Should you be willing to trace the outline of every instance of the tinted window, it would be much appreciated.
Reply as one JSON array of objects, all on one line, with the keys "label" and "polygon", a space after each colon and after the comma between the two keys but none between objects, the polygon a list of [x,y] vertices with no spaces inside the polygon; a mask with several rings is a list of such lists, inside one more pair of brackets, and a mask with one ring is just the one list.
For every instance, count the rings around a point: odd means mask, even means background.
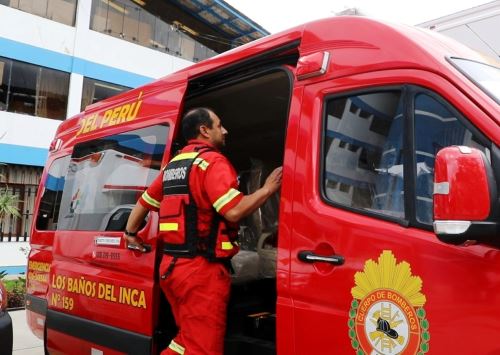
[{"label": "tinted window", "polygon": [[16,61],[12,61],[8,107],[8,111],[18,113],[22,113],[30,115],[35,115],[36,92],[37,84],[37,79],[39,72],[39,67],[34,65]]},{"label": "tinted window", "polygon": [[400,91],[383,92],[338,98],[328,100],[326,108],[323,160],[324,171],[323,188],[327,199],[333,202],[350,207],[379,213],[404,219],[403,184],[403,133],[402,96]]},{"label": "tinted window", "polygon": [[432,200],[434,171],[434,162],[436,154],[442,148],[455,145],[463,145],[478,148],[485,151],[485,148],[473,134],[470,130],[465,127],[449,107],[426,94],[418,94],[415,98],[415,136],[416,158],[416,215],[418,221],[423,223],[430,224],[433,220]]},{"label": "tinted window", "polygon": [[482,89],[497,101],[497,103],[500,103],[500,67],[499,69],[500,62],[495,62],[496,66],[486,64],[468,60],[456,58],[451,58],[452,62],[466,75]]},{"label": "tinted window", "polygon": [[159,173],[163,154],[168,134],[168,126],[152,126],[76,145],[70,162],[61,204],[58,230],[124,230],[128,214],[138,198]]},{"label": "tinted window", "polygon": [[8,6],[39,16],[68,25],[74,25],[77,0],[0,0],[0,4]]},{"label": "tinted window", "polygon": [[83,88],[81,104],[81,110],[83,111],[89,105],[100,101],[118,94],[131,88],[98,80],[88,78],[84,78],[83,83]]},{"label": "tinted window", "polygon": [[36,224],[36,228],[39,230],[56,230],[57,228],[59,211],[60,207],[61,199],[65,183],[65,176],[68,169],[68,165],[70,160],[70,155],[56,160],[52,164],[48,172],[44,182],[44,191],[40,202]]},{"label": "tinted window", "polygon": [[[197,40],[201,38],[204,42],[212,43],[218,48],[222,46],[231,48],[234,43],[230,43],[221,38],[199,34],[192,29],[173,21],[174,16],[168,13],[169,6],[155,9],[155,7],[139,6],[142,1],[130,0],[93,0],[92,5],[90,29],[97,31],[166,53],[184,58],[191,61],[198,61],[212,57],[217,54],[214,50],[208,48]],[[189,7],[198,7],[185,0],[181,5]],[[251,39],[245,39],[241,37],[239,42],[246,42]],[[161,13],[160,17],[156,16]]]},{"label": "tinted window", "polygon": [[0,110],[62,120],[66,118],[70,74],[68,73],[18,61],[0,57]]}]

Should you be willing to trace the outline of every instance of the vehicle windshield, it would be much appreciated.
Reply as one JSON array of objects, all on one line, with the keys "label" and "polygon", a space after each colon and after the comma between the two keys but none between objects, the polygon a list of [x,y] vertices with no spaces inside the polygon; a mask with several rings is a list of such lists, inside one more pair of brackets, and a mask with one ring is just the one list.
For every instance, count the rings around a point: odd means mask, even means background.
[{"label": "vehicle windshield", "polygon": [[456,65],[460,71],[461,71],[479,87],[500,104],[500,68],[490,65],[470,60],[458,58],[451,58],[452,63]]}]

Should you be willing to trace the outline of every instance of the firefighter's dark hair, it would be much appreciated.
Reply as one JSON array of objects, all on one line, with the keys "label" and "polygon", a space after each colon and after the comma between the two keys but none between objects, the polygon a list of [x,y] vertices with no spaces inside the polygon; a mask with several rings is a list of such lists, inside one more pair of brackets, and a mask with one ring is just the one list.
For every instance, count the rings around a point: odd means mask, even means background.
[{"label": "firefighter's dark hair", "polygon": [[206,107],[199,107],[190,110],[183,116],[182,121],[182,132],[183,136],[186,141],[196,138],[198,135],[200,126],[204,125],[208,127],[208,128],[212,128],[213,122],[210,116],[211,109]]}]

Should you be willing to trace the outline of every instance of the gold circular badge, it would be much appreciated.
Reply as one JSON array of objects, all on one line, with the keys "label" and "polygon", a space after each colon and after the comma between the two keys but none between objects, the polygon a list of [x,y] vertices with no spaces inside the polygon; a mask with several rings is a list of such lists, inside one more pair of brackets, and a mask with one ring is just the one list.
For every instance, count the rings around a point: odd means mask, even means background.
[{"label": "gold circular badge", "polygon": [[369,259],[365,264],[364,271],[355,273],[356,286],[350,291],[354,298],[351,304],[348,324],[351,343],[357,355],[368,354],[425,354],[429,349],[430,336],[428,330],[428,322],[425,318],[425,311],[423,307],[427,299],[421,292],[422,282],[420,278],[412,275],[410,265],[406,262],[397,263],[395,258],[391,251],[384,251],[380,256],[377,263]]}]

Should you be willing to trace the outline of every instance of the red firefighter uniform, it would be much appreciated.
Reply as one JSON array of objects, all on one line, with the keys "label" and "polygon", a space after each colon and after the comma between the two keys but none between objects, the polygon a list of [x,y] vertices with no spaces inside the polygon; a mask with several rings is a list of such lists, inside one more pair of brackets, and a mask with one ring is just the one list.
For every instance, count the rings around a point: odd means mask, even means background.
[{"label": "red firefighter uniform", "polygon": [[[239,191],[236,172],[228,160],[214,147],[202,141],[190,140],[187,145],[167,166],[140,198],[140,203],[146,208],[159,211],[160,221],[159,235],[166,246],[166,253],[163,257],[160,267],[160,285],[171,306],[179,331],[166,350],[161,354],[222,354],[226,322],[226,312],[230,286],[230,275],[223,261],[227,261],[239,251],[235,241],[237,226],[226,221],[221,217],[242,200],[243,194]],[[176,179],[181,180],[185,177],[188,190],[179,190],[180,183],[175,183]]]}]

